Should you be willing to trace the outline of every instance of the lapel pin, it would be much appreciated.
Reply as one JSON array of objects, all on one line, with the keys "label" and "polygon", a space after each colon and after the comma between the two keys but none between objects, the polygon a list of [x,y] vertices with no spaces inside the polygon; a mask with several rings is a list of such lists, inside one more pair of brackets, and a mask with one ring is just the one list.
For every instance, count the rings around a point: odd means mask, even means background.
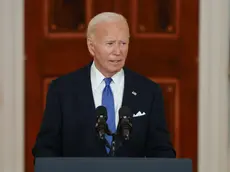
[{"label": "lapel pin", "polygon": [[132,91],[132,94],[136,96],[138,94],[136,92]]}]

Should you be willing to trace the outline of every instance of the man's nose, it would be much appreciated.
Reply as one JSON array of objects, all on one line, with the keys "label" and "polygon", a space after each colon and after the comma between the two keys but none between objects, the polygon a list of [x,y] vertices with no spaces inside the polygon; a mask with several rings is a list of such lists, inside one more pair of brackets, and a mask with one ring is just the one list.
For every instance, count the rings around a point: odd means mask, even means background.
[{"label": "man's nose", "polygon": [[115,44],[114,50],[114,54],[119,55],[121,54],[121,48],[119,44]]}]

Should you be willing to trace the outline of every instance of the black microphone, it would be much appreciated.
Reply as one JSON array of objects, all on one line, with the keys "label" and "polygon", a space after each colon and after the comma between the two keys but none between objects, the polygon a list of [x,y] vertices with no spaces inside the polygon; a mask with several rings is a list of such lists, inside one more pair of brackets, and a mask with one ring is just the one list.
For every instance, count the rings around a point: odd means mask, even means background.
[{"label": "black microphone", "polygon": [[96,109],[96,123],[95,128],[98,134],[100,139],[104,140],[105,138],[105,134],[109,134],[109,131],[108,126],[106,122],[108,117],[107,116],[107,111],[105,107],[103,106],[98,106]]},{"label": "black microphone", "polygon": [[132,113],[130,109],[128,107],[124,106],[120,108],[119,113],[119,120],[118,131],[120,135],[125,139],[123,140],[129,140],[130,138],[130,134],[132,130]]}]

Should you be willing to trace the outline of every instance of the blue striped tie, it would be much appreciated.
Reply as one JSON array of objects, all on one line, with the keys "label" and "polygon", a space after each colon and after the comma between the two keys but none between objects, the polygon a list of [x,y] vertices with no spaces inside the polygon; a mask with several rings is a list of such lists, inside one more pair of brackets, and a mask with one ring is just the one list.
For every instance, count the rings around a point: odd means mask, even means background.
[{"label": "blue striped tie", "polygon": [[[110,84],[112,80],[111,78],[106,78],[104,79],[105,83],[105,87],[102,94],[102,105],[106,107],[107,111],[108,117],[107,123],[109,128],[112,133],[115,133],[116,129],[115,120],[115,114],[114,99],[113,94],[111,89]],[[111,145],[112,140],[112,136],[107,136],[106,134],[106,138],[109,144]],[[106,148],[107,152],[109,152],[109,150],[110,149]]]}]

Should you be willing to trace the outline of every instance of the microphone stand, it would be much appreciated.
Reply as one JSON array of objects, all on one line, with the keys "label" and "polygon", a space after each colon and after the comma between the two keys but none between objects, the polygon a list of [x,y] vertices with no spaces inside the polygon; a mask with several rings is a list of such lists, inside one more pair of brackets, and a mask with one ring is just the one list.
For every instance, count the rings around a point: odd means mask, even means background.
[{"label": "microphone stand", "polygon": [[112,136],[112,140],[111,145],[109,143],[105,137],[105,136],[100,139],[103,140],[106,147],[110,149],[108,156],[111,157],[116,157],[116,151],[123,145],[122,140],[123,140],[119,134],[120,133],[115,132],[117,133],[112,133],[108,130],[106,130],[106,134]]},{"label": "microphone stand", "polygon": [[112,142],[110,148],[109,156],[111,157],[115,157],[116,156],[116,152],[123,144],[122,139],[121,139],[119,134],[117,133],[113,134],[112,135]]},{"label": "microphone stand", "polygon": [[114,157],[115,157],[116,147],[116,137],[115,139],[116,135],[117,134],[112,134],[112,141],[110,149],[109,156]]},{"label": "microphone stand", "polygon": [[112,140],[111,145],[110,145],[105,136],[106,135],[99,135],[100,140],[102,140],[104,142],[105,146],[105,147],[109,148],[109,151],[108,156],[113,157],[115,157],[116,147],[116,133],[112,133],[107,127],[105,134],[110,135],[108,136],[112,136]]}]

